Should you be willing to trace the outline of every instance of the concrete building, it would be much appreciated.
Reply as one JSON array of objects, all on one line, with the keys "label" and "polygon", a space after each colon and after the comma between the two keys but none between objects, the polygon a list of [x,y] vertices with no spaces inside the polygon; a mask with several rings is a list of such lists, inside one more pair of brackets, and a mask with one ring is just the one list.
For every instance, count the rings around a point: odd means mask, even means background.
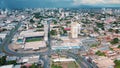
[{"label": "concrete building", "polygon": [[99,67],[97,68],[114,68],[114,64],[115,66],[114,61],[107,57],[99,56],[101,57],[99,57],[95,59],[93,59],[93,62],[97,64],[96,65]]},{"label": "concrete building", "polygon": [[33,37],[44,36],[44,32],[43,31],[41,32],[36,32],[33,30],[30,30],[26,31],[22,31],[20,34],[20,36],[27,37]]},{"label": "concrete building", "polygon": [[5,66],[0,66],[0,68],[14,68],[14,65],[3,65]]},{"label": "concrete building", "polygon": [[18,38],[15,38],[16,44],[22,45],[20,46],[25,50],[38,50],[42,48],[45,48],[47,46],[45,40],[44,42],[45,38],[44,39],[45,32],[44,31],[40,31],[30,30],[26,30],[28,31],[23,31],[20,33],[21,34],[16,37]]},{"label": "concrete building", "polygon": [[48,26],[47,21],[45,21],[44,26],[45,35],[44,40],[47,41],[48,39]]},{"label": "concrete building", "polygon": [[29,56],[25,57],[21,57],[20,61],[19,59],[18,62],[19,63],[37,63],[41,60],[39,60],[40,56]]},{"label": "concrete building", "polygon": [[53,62],[69,62],[73,61],[74,63],[75,59],[71,58],[55,58],[57,59],[53,59]]},{"label": "concrete building", "polygon": [[45,48],[47,46],[45,42],[46,41],[36,41],[34,42],[29,42],[25,43],[24,48],[24,50],[36,50],[41,48]]},{"label": "concrete building", "polygon": [[0,33],[0,37],[2,40],[6,38],[5,37],[10,33],[10,31],[7,31]]},{"label": "concrete building", "polygon": [[53,50],[58,50],[59,48],[59,50],[72,49],[79,49],[81,47],[82,41],[81,43],[80,39],[73,39],[65,38],[61,38],[62,41],[57,41],[55,40],[51,41],[52,49]]},{"label": "concrete building", "polygon": [[74,38],[78,38],[78,34],[80,33],[80,24],[77,22],[72,22],[71,25],[71,37]]}]

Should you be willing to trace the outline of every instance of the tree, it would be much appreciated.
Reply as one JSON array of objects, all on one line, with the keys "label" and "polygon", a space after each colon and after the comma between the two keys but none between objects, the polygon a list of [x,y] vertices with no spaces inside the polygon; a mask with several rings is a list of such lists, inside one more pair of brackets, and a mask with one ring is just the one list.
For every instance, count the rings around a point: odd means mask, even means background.
[{"label": "tree", "polygon": [[94,13],[90,13],[90,17],[94,17],[96,15]]},{"label": "tree", "polygon": [[120,48],[120,46],[119,44],[117,48]]},{"label": "tree", "polygon": [[10,64],[16,64],[16,60],[12,61],[8,61],[5,63]]},{"label": "tree", "polygon": [[115,33],[119,33],[119,30],[117,29],[116,28]]},{"label": "tree", "polygon": [[0,58],[0,65],[5,65],[6,63],[6,56],[2,56],[4,57]]},{"label": "tree", "polygon": [[22,66],[21,68],[28,68],[26,66]]},{"label": "tree", "polygon": [[99,56],[105,56],[105,53],[101,52],[102,51],[97,51],[95,54]]},{"label": "tree", "polygon": [[57,31],[55,30],[51,30],[50,33],[52,35],[57,35]]},{"label": "tree", "polygon": [[97,32],[100,30],[98,28],[94,28],[94,31]]},{"label": "tree", "polygon": [[93,23],[89,20],[87,19],[85,20],[81,20],[81,22],[85,24],[88,24]]},{"label": "tree", "polygon": [[30,23],[32,24],[36,22],[32,19],[30,19]]},{"label": "tree", "polygon": [[69,21],[65,22],[68,24],[71,24],[71,22]]},{"label": "tree", "polygon": [[68,32],[65,30],[63,30],[63,33],[66,34]]},{"label": "tree", "polygon": [[120,68],[120,60],[116,60],[114,61],[115,65],[115,68]]},{"label": "tree", "polygon": [[118,38],[114,38],[110,43],[112,44],[116,44],[119,43],[119,39]]},{"label": "tree", "polygon": [[107,30],[110,32],[112,32],[114,30],[111,28]]},{"label": "tree", "polygon": [[96,23],[97,27],[100,28],[104,28],[104,23]]},{"label": "tree", "polygon": [[57,21],[55,20],[52,21],[54,22],[52,23],[57,24]]},{"label": "tree", "polygon": [[0,65],[7,65],[12,64],[16,64],[16,60],[10,61],[6,61],[6,57],[8,56],[4,56],[0,58]]},{"label": "tree", "polygon": [[67,35],[67,30],[64,29],[64,27],[61,27],[61,31],[60,34],[63,35]]},{"label": "tree", "polygon": [[3,28],[3,31],[7,31],[7,29],[5,28]]},{"label": "tree", "polygon": [[43,28],[45,26],[41,24],[36,27],[38,28]]},{"label": "tree", "polygon": [[34,17],[38,19],[39,17],[40,19],[40,13],[38,12],[36,13],[34,13]]},{"label": "tree", "polygon": [[62,68],[62,66],[58,66],[53,64],[52,63],[51,68]]},{"label": "tree", "polygon": [[30,65],[30,68],[38,68],[38,66],[34,64],[33,63],[31,67]]},{"label": "tree", "polygon": [[109,49],[113,51],[113,48],[110,47]]},{"label": "tree", "polygon": [[91,47],[97,47],[97,44],[92,44]]}]

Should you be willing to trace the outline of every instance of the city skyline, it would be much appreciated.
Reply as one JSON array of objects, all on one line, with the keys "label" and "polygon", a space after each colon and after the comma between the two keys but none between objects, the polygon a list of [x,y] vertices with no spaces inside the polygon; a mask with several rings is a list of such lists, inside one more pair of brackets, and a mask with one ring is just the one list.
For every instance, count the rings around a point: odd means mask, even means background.
[{"label": "city skyline", "polygon": [[120,0],[0,0],[0,68],[120,68]]},{"label": "city skyline", "polygon": [[120,7],[120,0],[108,0],[110,1],[102,0],[93,0],[95,1],[89,0],[29,0],[31,1],[27,0],[10,0],[12,1],[8,0],[1,0],[0,3],[0,7],[3,8],[76,8],[77,6],[77,8],[81,7],[85,8],[92,7]]}]

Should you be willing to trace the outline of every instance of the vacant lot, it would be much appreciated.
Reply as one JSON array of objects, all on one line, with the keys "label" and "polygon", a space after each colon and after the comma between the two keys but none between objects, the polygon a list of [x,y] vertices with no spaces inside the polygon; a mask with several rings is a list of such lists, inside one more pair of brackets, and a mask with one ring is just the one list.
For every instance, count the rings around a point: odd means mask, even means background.
[{"label": "vacant lot", "polygon": [[[63,68],[79,68],[77,64],[74,62],[57,62],[55,63],[53,62],[54,65],[61,66]],[[52,68],[52,67],[51,66],[51,68]]]}]

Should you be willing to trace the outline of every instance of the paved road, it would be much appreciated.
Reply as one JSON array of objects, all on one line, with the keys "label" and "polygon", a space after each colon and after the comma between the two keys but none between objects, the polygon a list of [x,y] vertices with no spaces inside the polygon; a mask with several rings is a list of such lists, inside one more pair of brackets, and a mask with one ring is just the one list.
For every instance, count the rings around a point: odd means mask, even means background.
[{"label": "paved road", "polygon": [[12,39],[17,32],[22,23],[22,21],[26,20],[25,19],[21,21],[14,27],[16,28],[13,28],[3,41],[0,46],[1,50],[0,48],[1,52],[7,53],[5,54],[10,55],[12,55],[20,57],[22,56],[26,56],[34,54],[36,55],[40,55],[49,54],[47,52],[39,53],[41,52],[31,53],[26,53],[28,54],[24,53],[20,54],[22,53],[18,53],[14,51],[10,50],[8,46],[12,40]]},{"label": "paved road", "polygon": [[92,64],[87,61],[84,57],[80,56],[77,55],[69,52],[67,52],[66,55],[70,56],[76,60],[80,66],[82,68],[98,68],[96,67]]},{"label": "paved road", "polygon": [[50,30],[50,22],[49,19],[47,25],[48,23],[48,40],[47,45],[48,43],[48,51],[46,52],[47,54],[45,56],[44,61],[45,63],[44,68],[50,68],[50,63],[51,59],[50,61],[51,51],[51,47],[50,43],[51,43]]},{"label": "paved road", "polygon": [[65,55],[69,57],[71,57],[76,60],[76,61],[79,65],[81,68],[98,68],[94,66],[96,65],[90,63],[82,56],[77,55],[73,53],[66,50],[63,51],[52,51],[53,54],[58,53],[61,55]]},{"label": "paved road", "polygon": [[[17,32],[22,23],[21,24],[22,21],[18,23],[15,27],[15,28],[10,31],[10,32],[3,41],[1,45],[0,46],[1,49],[0,50],[5,53],[6,53],[6,55],[16,56],[20,57],[32,55],[38,55],[43,56],[42,59],[43,59],[45,63],[44,68],[50,68],[50,58],[51,52],[50,39],[50,34],[48,34],[48,51],[44,52],[28,53],[20,53],[10,50],[8,46],[10,43],[12,39]],[[50,32],[50,23],[48,23],[49,27],[48,28],[48,32]]]},{"label": "paved road", "polygon": [[[8,47],[8,46],[10,43],[10,42],[14,36],[15,34],[18,30],[21,25],[21,22],[23,21],[19,22],[15,28],[16,29],[11,30],[10,34],[7,36],[7,39],[6,37],[1,46],[2,49],[1,50],[8,55],[12,55],[20,57],[24,56],[35,55],[41,55],[43,60],[45,63],[44,68],[50,68],[50,63],[51,49],[50,40],[51,42],[50,33],[50,22],[48,22],[48,51],[44,52],[40,53],[42,52],[30,53],[25,54],[27,53],[21,53],[23,54],[15,52],[10,50]],[[78,63],[81,67],[82,68],[95,68],[92,66],[86,61],[82,58],[74,54],[66,52],[67,55],[73,57]]]},{"label": "paved road", "polygon": [[10,43],[13,37],[17,31],[21,24],[22,23],[18,23],[15,27],[15,28],[10,31],[10,32],[3,41],[1,45],[2,50],[1,48],[1,50],[7,54],[11,54],[9,55],[15,54],[16,56],[16,53],[12,51],[8,48],[8,46]]}]

